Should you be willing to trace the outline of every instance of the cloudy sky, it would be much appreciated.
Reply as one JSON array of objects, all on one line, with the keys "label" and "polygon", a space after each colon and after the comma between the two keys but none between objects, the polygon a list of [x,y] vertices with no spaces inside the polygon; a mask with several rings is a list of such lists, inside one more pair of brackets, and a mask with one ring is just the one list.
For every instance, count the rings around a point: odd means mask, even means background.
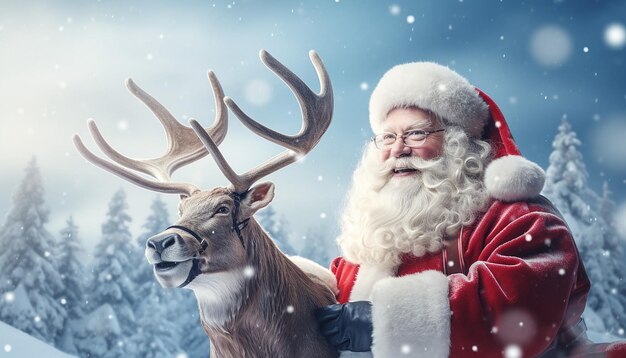
[{"label": "cloudy sky", "polygon": [[[89,136],[85,120],[93,117],[112,146],[131,157],[154,157],[165,151],[165,138],[159,123],[147,109],[123,87],[128,76],[160,101],[184,124],[192,117],[207,125],[213,120],[214,103],[205,71],[214,70],[228,95],[234,98],[251,117],[281,132],[295,134],[300,127],[300,111],[290,91],[258,60],[259,49],[266,49],[304,79],[316,92],[320,86],[307,54],[310,49],[317,50],[329,71],[335,94],[335,115],[326,136],[306,159],[269,177],[276,185],[275,209],[289,221],[294,238],[299,239],[309,227],[323,226],[330,232],[336,231],[337,215],[364,142],[372,135],[367,118],[368,98],[379,77],[394,64],[425,59],[450,66],[493,97],[502,109],[524,155],[547,168],[551,142],[564,115],[582,140],[592,187],[599,191],[603,181],[608,181],[619,205],[626,203],[626,73],[624,50],[625,1],[479,1],[475,0],[423,1],[326,0],[322,1],[0,1],[0,187],[0,216],[5,216],[29,158],[36,157],[44,178],[47,205],[52,209],[48,229],[56,234],[72,214],[89,249],[97,239],[110,197],[121,187],[128,193],[134,234],[138,234],[155,194],[132,185],[85,162],[72,145],[71,135],[78,132],[90,148],[96,148]],[[229,134],[220,148],[237,171],[245,171],[282,150],[251,134],[231,115]],[[227,182],[208,157],[178,171],[174,178],[208,188]],[[164,195],[174,219],[177,198]]]}]

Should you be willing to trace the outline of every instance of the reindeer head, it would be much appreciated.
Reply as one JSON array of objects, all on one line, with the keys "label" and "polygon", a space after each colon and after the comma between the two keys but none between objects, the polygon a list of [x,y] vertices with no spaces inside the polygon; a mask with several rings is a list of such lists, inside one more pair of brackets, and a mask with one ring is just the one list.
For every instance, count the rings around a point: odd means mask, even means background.
[{"label": "reindeer head", "polygon": [[[258,123],[246,115],[231,98],[224,97],[222,89],[213,72],[209,71],[209,78],[215,95],[216,117],[213,127],[206,129],[193,119],[189,120],[191,128],[181,124],[159,103],[128,79],[127,85],[131,92],[146,104],[161,122],[167,134],[169,148],[164,156],[155,159],[139,160],[126,157],[114,150],[104,139],[92,119],[88,123],[92,135],[100,148],[114,163],[105,160],[95,155],[84,146],[79,136],[74,136],[75,145],[85,158],[96,165],[142,187],[155,191],[180,194],[179,220],[163,232],[148,239],[145,253],[149,263],[153,265],[156,279],[164,287],[184,287],[198,278],[231,271],[246,266],[246,242],[241,232],[254,213],[270,203],[274,195],[274,185],[268,182],[252,186],[259,179],[294,162],[306,154],[317,144],[328,127],[332,116],[333,98],[329,78],[321,61],[314,51],[310,51],[310,57],[320,79],[321,91],[319,95],[312,92],[307,85],[287,68],[265,51],[261,51],[261,60],[291,88],[301,107],[303,124],[299,133],[293,136],[278,133]],[[231,169],[218,148],[227,131],[227,113],[226,104],[242,122],[255,133],[286,148],[284,152],[246,173],[238,175]],[[231,183],[231,187],[200,191],[194,184],[173,182],[169,179],[174,170],[206,155],[211,154],[221,170]],[[136,171],[152,176],[156,181],[139,175]]]},{"label": "reindeer head", "polygon": [[179,208],[180,217],[177,222],[161,233],[148,239],[145,252],[148,262],[154,266],[155,277],[162,287],[184,287],[198,276],[229,271],[246,266],[245,241],[240,231],[255,212],[270,203],[273,198],[274,185],[268,182],[257,185],[241,196],[227,188],[216,188],[212,190],[199,192],[180,201]]}]

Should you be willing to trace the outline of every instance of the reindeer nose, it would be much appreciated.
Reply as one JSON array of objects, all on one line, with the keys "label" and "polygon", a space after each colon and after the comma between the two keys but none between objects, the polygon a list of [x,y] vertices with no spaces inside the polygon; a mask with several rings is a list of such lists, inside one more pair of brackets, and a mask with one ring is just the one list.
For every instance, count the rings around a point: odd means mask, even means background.
[{"label": "reindeer nose", "polygon": [[166,248],[175,244],[177,240],[181,238],[178,234],[172,233],[162,233],[154,236],[148,239],[146,244],[148,248],[152,248],[160,255]]}]

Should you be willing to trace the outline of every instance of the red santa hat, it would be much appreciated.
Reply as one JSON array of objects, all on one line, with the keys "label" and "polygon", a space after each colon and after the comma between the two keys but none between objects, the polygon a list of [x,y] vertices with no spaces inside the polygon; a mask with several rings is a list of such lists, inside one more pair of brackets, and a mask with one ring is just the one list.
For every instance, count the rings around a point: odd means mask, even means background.
[{"label": "red santa hat", "polygon": [[385,73],[371,95],[369,107],[371,127],[375,133],[381,132],[383,122],[390,111],[395,108],[413,106],[430,111],[441,117],[446,125],[458,125],[471,137],[488,141],[492,146],[494,159],[486,168],[484,180],[487,191],[493,198],[505,201],[518,201],[538,196],[544,185],[545,173],[538,165],[522,157],[515,143],[502,113],[493,100],[479,89],[471,85],[466,79],[447,67],[431,62],[414,62],[395,66]]}]

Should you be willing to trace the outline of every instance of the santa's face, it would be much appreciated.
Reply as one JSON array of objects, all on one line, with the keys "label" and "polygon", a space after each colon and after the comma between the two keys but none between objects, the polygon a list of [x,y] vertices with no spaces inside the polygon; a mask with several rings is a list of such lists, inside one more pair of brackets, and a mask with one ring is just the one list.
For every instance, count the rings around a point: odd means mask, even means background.
[{"label": "santa's face", "polygon": [[[418,157],[425,160],[431,160],[439,157],[443,154],[445,138],[444,132],[439,132],[428,135],[424,143],[418,147],[410,147],[406,145],[400,136],[408,132],[416,130],[425,131],[431,131],[441,129],[443,125],[425,111],[414,107],[407,108],[396,108],[389,112],[383,124],[383,132],[396,134],[398,137],[393,145],[381,150],[381,161],[384,162],[390,159],[394,159],[404,157]],[[403,177],[415,175],[417,171],[410,169],[397,168],[393,173],[393,177]]]}]

